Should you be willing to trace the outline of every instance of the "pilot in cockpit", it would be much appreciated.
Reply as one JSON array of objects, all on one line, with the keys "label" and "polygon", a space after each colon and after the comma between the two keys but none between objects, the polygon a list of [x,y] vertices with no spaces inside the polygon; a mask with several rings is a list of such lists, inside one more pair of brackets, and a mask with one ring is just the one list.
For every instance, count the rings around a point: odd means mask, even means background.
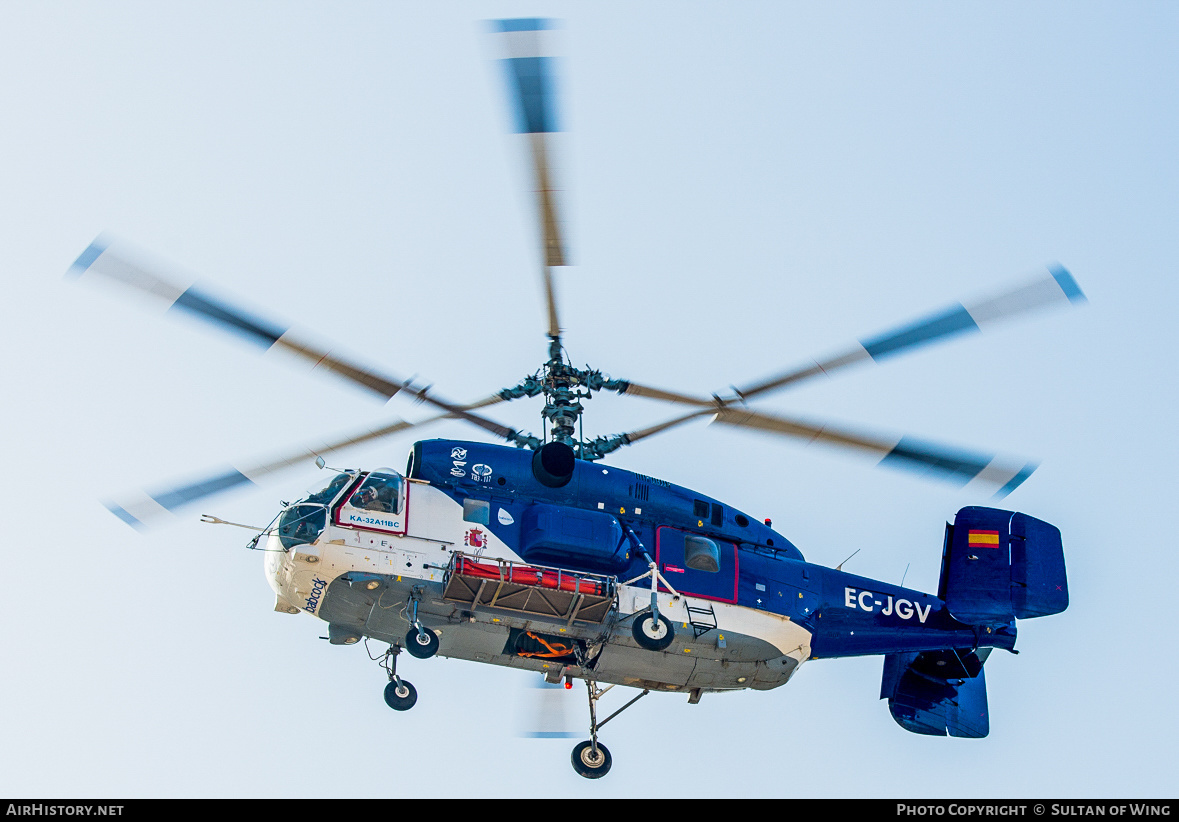
[{"label": "pilot in cockpit", "polygon": [[366,510],[382,512],[389,512],[391,509],[387,503],[379,499],[377,489],[371,485],[362,489],[351,498],[350,503],[353,507],[360,508]]},{"label": "pilot in cockpit", "polygon": [[401,480],[399,476],[388,476],[374,473],[367,479],[363,485],[349,500],[349,505],[365,510],[386,513],[399,513],[400,503]]}]

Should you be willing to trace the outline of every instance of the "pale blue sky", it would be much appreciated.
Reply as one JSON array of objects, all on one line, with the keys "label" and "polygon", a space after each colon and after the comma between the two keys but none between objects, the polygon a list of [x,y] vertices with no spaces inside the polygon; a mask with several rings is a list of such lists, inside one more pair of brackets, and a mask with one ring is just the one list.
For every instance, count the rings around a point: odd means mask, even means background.
[{"label": "pale blue sky", "polygon": [[[4,249],[4,497],[14,503],[5,553],[2,794],[37,796],[1174,796],[1174,654],[1175,344],[1179,9],[1167,3],[505,3],[6,3],[0,6],[0,232]],[[1020,623],[1019,657],[997,652],[987,666],[992,735],[984,741],[923,738],[901,731],[878,698],[881,658],[815,662],[776,692],[646,699],[602,731],[616,761],[609,777],[590,784],[572,773],[568,743],[513,737],[521,673],[440,659],[404,666],[421,695],[413,712],[394,715],[382,702],[383,672],[358,648],[329,647],[316,619],[279,615],[246,532],[197,524],[199,512],[261,525],[322,476],[312,467],[251,493],[216,501],[144,537],[101,508],[100,498],[267,455],[417,409],[396,399],[387,410],[348,388],[62,274],[93,237],[106,229],[195,272],[203,282],[397,374],[418,374],[448,396],[475,400],[534,371],[546,353],[525,171],[481,19],[520,16],[562,17],[563,157],[575,267],[559,272],[562,312],[571,359],[634,380],[700,394],[748,381],[950,303],[1001,289],[1058,260],[1073,273],[1091,301],[781,395],[759,406],[1042,460],[1041,468],[1005,502],[1063,530],[1073,603],[1063,615]],[[980,498],[836,453],[697,424],[618,453],[612,463],[689,486],[774,522],[814,562],[834,565],[859,548],[849,571],[935,591],[944,520]],[[588,403],[587,434],[632,430],[670,416],[657,404],[602,396]],[[347,465],[402,465],[412,434],[349,454]],[[537,406],[521,403],[494,416],[537,432]],[[453,424],[420,436],[480,436]],[[570,711],[584,725],[580,687]]]}]

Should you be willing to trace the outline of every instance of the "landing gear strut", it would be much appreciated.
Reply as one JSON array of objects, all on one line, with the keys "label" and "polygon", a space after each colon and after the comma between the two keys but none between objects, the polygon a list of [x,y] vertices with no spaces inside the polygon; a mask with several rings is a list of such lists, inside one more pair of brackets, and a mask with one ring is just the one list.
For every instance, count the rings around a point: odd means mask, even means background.
[{"label": "landing gear strut", "polygon": [[576,745],[571,754],[572,766],[577,773],[585,778],[596,779],[607,774],[612,765],[612,758],[608,749],[597,741],[597,733],[606,723],[648,694],[649,690],[645,689],[637,696],[599,723],[596,717],[597,700],[614,686],[609,685],[601,689],[597,688],[597,683],[592,680],[586,680],[589,701],[591,738]]},{"label": "landing gear strut", "polygon": [[390,680],[384,691],[384,698],[388,706],[394,710],[405,711],[413,707],[417,700],[417,692],[413,685],[407,681],[400,678],[396,672],[396,659],[401,649],[399,645],[391,645],[381,660],[381,665],[385,668]]},{"label": "landing gear strut", "polygon": [[422,624],[418,616],[418,606],[420,599],[420,593],[416,587],[411,595],[412,608],[411,627],[405,638],[405,649],[413,656],[419,659],[426,659],[435,655],[439,647],[439,638],[437,634]]},{"label": "landing gear strut", "polygon": [[663,651],[674,641],[675,631],[671,622],[659,612],[658,595],[658,586],[662,582],[673,595],[672,603],[678,602],[681,597],[660,573],[656,562],[651,559],[645,548],[633,531],[628,528],[627,535],[635,549],[639,551],[648,561],[648,573],[629,581],[628,585],[649,577],[651,581],[650,607],[649,611],[636,614],[632,626],[632,634],[638,646],[651,651]]}]

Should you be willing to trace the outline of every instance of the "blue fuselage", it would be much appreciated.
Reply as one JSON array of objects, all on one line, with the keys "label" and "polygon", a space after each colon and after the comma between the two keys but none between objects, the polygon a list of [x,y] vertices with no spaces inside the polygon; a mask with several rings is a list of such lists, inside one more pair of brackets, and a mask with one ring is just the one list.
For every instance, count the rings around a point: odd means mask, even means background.
[{"label": "blue fuselage", "polygon": [[[534,453],[503,446],[447,440],[417,442],[409,476],[430,482],[470,510],[496,511],[481,522],[526,561],[631,579],[646,573],[652,560],[677,592],[696,598],[732,604],[785,616],[812,633],[812,658],[893,653],[903,651],[1014,644],[1014,623],[998,631],[964,625],[951,617],[938,597],[805,562],[799,549],[768,525],[720,501],[678,485],[621,469],[578,460],[567,483],[553,488],[536,481],[533,470]],[[704,543],[715,556],[702,562],[692,554]]]}]

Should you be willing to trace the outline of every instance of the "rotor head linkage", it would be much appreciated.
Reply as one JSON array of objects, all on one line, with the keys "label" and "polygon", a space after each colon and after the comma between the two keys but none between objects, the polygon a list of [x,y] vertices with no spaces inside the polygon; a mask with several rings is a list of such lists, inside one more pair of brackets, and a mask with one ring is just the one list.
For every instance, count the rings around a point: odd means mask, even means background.
[{"label": "rotor head linkage", "polygon": [[[577,433],[584,410],[581,400],[591,398],[595,391],[610,390],[623,395],[631,385],[629,381],[611,379],[598,370],[588,368],[580,369],[565,361],[559,336],[552,335],[550,339],[549,358],[538,372],[525,378],[515,386],[501,390],[496,396],[503,401],[543,395],[546,401],[541,417],[550,425],[548,441],[564,443],[572,448],[581,460],[596,460],[629,442],[624,435],[598,438],[590,442],[580,442]],[[509,440],[521,447],[537,449],[544,442],[514,431]]]}]

